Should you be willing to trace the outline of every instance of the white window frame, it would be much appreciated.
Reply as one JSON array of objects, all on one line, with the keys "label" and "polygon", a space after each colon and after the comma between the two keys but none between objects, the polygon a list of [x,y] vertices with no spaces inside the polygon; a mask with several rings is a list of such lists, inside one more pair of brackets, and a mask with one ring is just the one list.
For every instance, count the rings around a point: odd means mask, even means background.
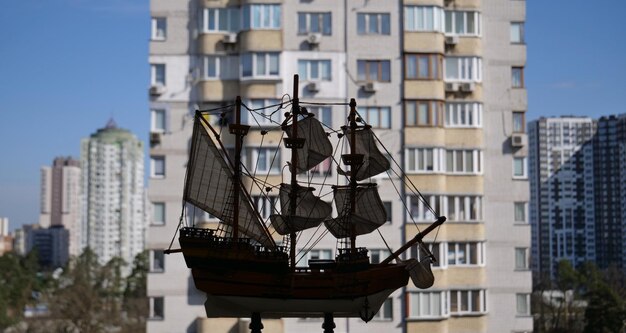
[{"label": "white window frame", "polygon": [[314,114],[318,121],[319,121],[324,125],[329,127],[332,128],[333,121],[332,116],[333,116],[332,112],[332,108],[329,106],[307,106],[307,111],[310,113]]},{"label": "white window frame", "polygon": [[[444,80],[447,82],[482,82],[482,58],[478,57],[473,57],[444,57]],[[459,75],[453,77],[449,70],[448,71],[449,65],[455,68],[455,72]]]},{"label": "white window frame", "polygon": [[[446,318],[450,316],[449,308],[448,291],[429,291],[427,292],[409,292],[408,297],[409,301],[407,314],[409,319],[431,319]],[[433,295],[435,295],[439,298],[438,305]],[[437,305],[439,307],[438,311],[432,311],[435,306],[436,309]],[[427,307],[423,306],[427,304]]]},{"label": "white window frame", "polygon": [[[448,195],[443,197],[442,204],[444,214],[450,222],[478,222],[482,221],[483,211],[482,201],[483,197],[479,195]],[[472,213],[475,207],[474,217],[472,219]],[[454,208],[454,212],[450,211]]]},{"label": "white window frame", "polygon": [[167,18],[165,17],[152,17],[151,20],[151,40],[156,41],[165,41],[167,38]]},{"label": "white window frame", "polygon": [[333,259],[333,251],[330,249],[312,249],[307,252],[304,256],[301,252],[305,250],[301,249],[296,253],[297,267],[308,267],[308,261],[312,259],[316,260],[317,259],[322,259],[322,260],[326,259],[330,260]]},{"label": "white window frame", "polygon": [[[390,256],[391,253],[390,253],[388,249],[369,249],[370,259],[370,263],[373,264],[378,264],[385,259]],[[379,259],[375,261],[375,257]]]},{"label": "white window frame", "polygon": [[391,107],[379,106],[362,106],[359,110],[359,114],[362,118],[362,120],[373,128],[386,129],[391,128]]},{"label": "white window frame", "polygon": [[525,22],[511,22],[510,25],[510,42],[513,44],[524,44],[525,42],[525,33],[524,35]]},{"label": "white window frame", "polygon": [[[386,36],[391,34],[391,20],[390,13],[357,13],[357,35],[384,35]],[[377,22],[376,23],[375,31],[370,30],[370,23],[373,18],[376,18]],[[386,17],[386,21],[387,25],[385,28],[383,18]],[[361,30],[360,22],[364,24]]]},{"label": "white window frame", "polygon": [[[443,32],[444,29],[445,15],[443,8],[435,6],[417,6],[412,5],[408,6],[404,6],[404,31],[417,31],[422,32],[426,31],[431,32]],[[429,11],[432,11],[432,17],[429,19]],[[432,22],[432,27],[428,23]]]},{"label": "white window frame", "polygon": [[[253,52],[251,53],[245,53],[240,55],[241,72],[240,77],[245,80],[246,79],[280,79],[280,52]],[[247,75],[245,72],[245,63],[249,58],[250,62],[251,75]],[[272,72],[271,68],[272,60],[276,58],[277,64],[277,72]],[[265,69],[262,73],[258,73],[260,63],[262,63]]]},{"label": "white window frame", "polygon": [[[300,75],[300,80],[305,81],[332,81],[332,61],[329,59],[298,59],[298,71]],[[327,68],[327,73],[323,73],[323,68]],[[317,75],[313,74],[317,71]]]},{"label": "white window frame", "polygon": [[[456,316],[483,314],[487,312],[486,305],[486,291],[482,289],[476,290],[464,290],[450,290],[449,294],[450,314]],[[455,312],[452,308],[452,298],[457,296],[457,306],[459,307]],[[467,299],[466,297],[467,305],[467,310],[462,310],[463,298],[464,294],[462,293],[467,293]],[[478,293],[478,298],[481,304],[476,305],[472,303],[474,293]]]},{"label": "white window frame", "polygon": [[521,270],[525,271],[530,269],[529,261],[529,248],[527,247],[515,247],[514,249],[515,259],[514,257],[515,270]]},{"label": "white window frame", "polygon": [[[154,155],[156,156],[151,156],[151,165],[150,163],[151,169],[151,178],[165,178],[166,172],[167,172],[166,167],[166,160],[165,156],[161,156],[161,155],[158,156]],[[157,163],[162,163],[163,165],[163,169],[162,173],[156,173],[156,169]]]},{"label": "white window frame", "polygon": [[[527,157],[518,157],[514,156],[513,159],[513,166],[512,171],[513,179],[527,179],[528,175]],[[521,174],[516,173],[516,162],[517,164],[519,160],[521,163],[522,170]]]},{"label": "white window frame", "polygon": [[[428,147],[412,147],[408,148],[405,148],[405,172],[414,174],[419,173],[437,173],[442,172],[441,157],[444,150],[440,148]],[[432,159],[432,165],[429,165],[431,161]]]},{"label": "white window frame", "polygon": [[[443,158],[444,164],[442,168],[446,174],[474,175],[478,175],[482,174],[483,158],[483,153],[481,150],[473,149],[447,149]],[[449,165],[449,156],[452,156],[452,165]],[[459,159],[461,160],[461,164],[460,169],[458,163]],[[468,161],[468,152],[471,159],[471,161]],[[470,164],[470,168],[468,168],[468,163]]]},{"label": "white window frame", "polygon": [[[409,208],[407,220],[413,220],[417,222],[427,222],[432,223],[436,219],[434,215],[427,208],[423,201],[416,196],[409,196],[408,200]],[[423,194],[425,199],[435,211],[441,207],[441,203],[444,201],[442,195]]]},{"label": "white window frame", "polygon": [[[152,249],[148,252],[150,253],[149,262],[150,273],[160,273],[165,272],[165,257],[164,250],[160,249]],[[160,256],[160,267],[158,266],[159,260],[157,260],[156,256]]]},{"label": "white window frame", "polygon": [[[280,148],[276,147],[267,147],[257,148],[247,147],[246,150],[245,159],[250,158],[249,163],[245,163],[248,167],[248,171],[252,173],[256,170],[256,174],[267,175],[265,174],[273,175],[277,175],[281,173],[281,153]],[[265,154],[265,163],[263,166],[259,161],[258,165],[259,157],[262,153]],[[274,159],[275,153],[276,157]]]},{"label": "white window frame", "polygon": [[244,101],[244,104],[255,111],[242,113],[242,123],[253,127],[274,126],[278,126],[282,121],[285,113],[279,110],[279,106],[271,107],[271,106],[280,104],[280,99],[249,99]]},{"label": "white window frame", "polygon": [[[153,225],[162,226],[166,224],[166,203],[164,202],[153,202],[152,204],[152,208],[151,225]],[[157,210],[160,210],[162,214],[161,221],[157,221],[157,217],[156,216]]]},{"label": "white window frame", "polygon": [[[530,297],[531,297],[529,293],[517,293],[516,296],[516,316],[531,316],[531,302]],[[520,300],[523,304],[523,306],[520,306]]]},{"label": "white window frame", "polygon": [[[485,265],[485,242],[446,242],[445,247],[446,267],[480,267]],[[476,252],[476,263],[471,263],[472,253],[473,248]],[[452,251],[453,256],[449,255]]]},{"label": "white window frame", "polygon": [[[167,112],[165,109],[159,108],[152,108],[151,111],[151,132],[160,133],[165,133],[167,130]],[[162,116],[162,124],[159,124],[157,120],[159,119],[159,114],[161,118]]]},{"label": "white window frame", "polygon": [[237,56],[215,55],[208,55],[203,58],[203,70],[202,76],[203,80],[235,80],[239,78],[239,59]]},{"label": "white window frame", "polygon": [[[431,263],[431,269],[443,269],[447,268],[447,263],[445,242],[439,243],[423,243],[427,247],[435,258],[435,262]],[[411,257],[421,262],[422,260],[426,258],[426,252],[421,250],[420,245],[415,245],[411,247]]]},{"label": "white window frame", "polygon": [[482,128],[483,108],[483,104],[479,102],[446,102],[445,107],[445,117],[444,123],[446,128]]},{"label": "white window frame", "polygon": [[269,219],[270,215],[274,214],[278,214],[280,211],[280,206],[279,197],[276,195],[269,196],[265,195],[254,195],[251,197],[254,207],[259,213],[262,219],[266,220]]},{"label": "white window frame", "polygon": [[[445,18],[444,31],[446,35],[453,36],[481,36],[481,13],[476,11],[451,11],[445,10]],[[462,16],[463,23],[462,31],[457,31],[457,16]],[[468,32],[469,24],[469,19],[470,15],[474,17],[474,22],[473,26],[474,32]],[[449,16],[451,16],[451,20],[450,25],[451,30],[448,32],[448,26]]]},{"label": "white window frame", "polygon": [[377,313],[373,316],[372,320],[375,321],[392,321],[393,319],[393,298],[390,297],[385,300]]},{"label": "white window frame", "polygon": [[[527,212],[528,203],[526,202],[514,202],[514,222],[516,223],[523,224],[527,224],[528,222],[528,210]],[[523,214],[522,219],[518,219],[518,215],[517,214],[520,207],[521,205],[521,213]]]},{"label": "white window frame", "polygon": [[[278,30],[282,28],[282,9],[280,4],[250,4],[242,6],[241,26],[243,30]],[[254,22],[258,19],[258,22]]]},{"label": "white window frame", "polygon": [[[148,319],[153,320],[164,320],[165,318],[165,297],[161,296],[152,296],[150,297],[149,298],[149,315]],[[157,310],[157,302],[159,302],[160,301],[161,312],[158,316],[156,312]]]},{"label": "white window frame", "polygon": [[[202,15],[202,21],[201,31],[204,33],[237,33],[240,29],[240,10],[236,7],[231,7],[219,8],[204,8]],[[226,29],[220,28],[225,24]],[[225,19],[227,23],[220,22]]]},{"label": "white window frame", "polygon": [[[151,69],[150,81],[152,86],[158,86],[156,85],[165,86],[167,81],[166,72],[166,65],[162,63],[155,63],[150,65]],[[159,79],[159,76],[162,76],[162,79]]]},{"label": "white window frame", "polygon": [[[328,36],[332,35],[332,12],[298,12],[298,35],[307,35],[311,33],[319,33]],[[318,20],[318,25],[319,31],[314,31],[312,23],[314,20]],[[328,27],[327,27],[325,23],[328,23]],[[300,28],[304,27],[304,29]]]}]

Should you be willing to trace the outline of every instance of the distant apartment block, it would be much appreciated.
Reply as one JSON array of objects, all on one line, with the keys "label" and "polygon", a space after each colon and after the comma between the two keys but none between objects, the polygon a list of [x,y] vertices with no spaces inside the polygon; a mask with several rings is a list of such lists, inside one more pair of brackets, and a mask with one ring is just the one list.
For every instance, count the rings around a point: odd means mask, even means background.
[{"label": "distant apartment block", "polygon": [[44,268],[49,269],[53,269],[65,266],[69,259],[69,245],[70,235],[68,230],[62,225],[57,225],[47,228],[43,228],[39,227],[28,230],[26,234],[26,253],[37,250],[39,265]]},{"label": "distant apartment block", "polygon": [[70,157],[58,157],[53,160],[52,166],[43,166],[41,169],[41,180],[40,225],[45,228],[53,226],[63,226],[69,233],[69,254],[73,256],[79,255],[82,250],[81,245],[81,216],[82,212],[81,185],[81,173],[80,162]]},{"label": "distant apartment block", "polygon": [[143,143],[129,131],[117,127],[114,121],[110,120],[106,126],[81,142],[81,158],[82,172],[81,185],[83,195],[81,233],[81,248],[88,246],[97,254],[102,264],[115,257],[120,257],[128,263],[132,263],[135,255],[143,251],[145,242],[144,189],[144,162]]},{"label": "distant apartment block", "polygon": [[[448,221],[432,246],[439,259],[433,270],[437,281],[433,289],[421,290],[412,285],[391,295],[379,313],[368,325],[356,318],[336,320],[336,332],[469,332],[516,333],[533,331],[530,310],[531,274],[529,265],[530,245],[528,166],[528,145],[525,124],[527,102],[524,72],[526,63],[525,24],[525,1],[497,0],[389,0],[231,1],[224,0],[181,2],[151,0],[151,38],[149,44],[150,158],[149,191],[152,213],[149,220],[147,245],[151,265],[147,283],[151,309],[147,332],[232,332],[244,327],[246,321],[205,319],[204,296],[198,292],[181,255],[164,255],[180,220],[182,190],[194,110],[232,105],[238,94],[250,109],[279,104],[285,93],[293,94],[293,74],[300,74],[299,96],[304,102],[344,103],[355,97],[358,112],[384,142],[392,158],[406,169],[406,180],[413,182]],[[417,198],[409,198],[407,207],[397,200],[397,192],[411,193],[391,177],[376,177],[390,221],[380,229],[394,250],[417,233],[414,220],[421,228],[431,221]],[[248,168],[270,169],[266,153],[257,149],[263,128],[271,123],[244,117],[243,122],[252,127],[244,143]],[[335,128],[345,123],[346,110],[344,106],[314,105],[306,107],[324,123]],[[288,318],[276,325],[284,332],[321,332],[321,320]],[[306,258],[334,259],[336,240],[327,237]],[[369,252],[373,261],[387,256],[388,250],[382,247]],[[286,164],[289,153],[285,149],[279,152],[278,170]],[[379,240],[368,236],[361,243],[369,248]],[[259,192],[252,192],[256,205],[264,206]],[[200,216],[199,223],[215,223],[211,216]],[[323,180],[322,171],[310,176],[316,181]],[[281,121],[283,109],[274,116]]]},{"label": "distant apartment block", "polygon": [[604,117],[597,120],[585,117],[542,118],[529,123],[529,169],[531,189],[530,219],[532,226],[532,267],[537,279],[554,278],[559,260],[567,260],[576,266],[588,260],[595,262],[601,269],[613,265],[625,269],[626,239],[625,189],[626,172],[626,140],[624,132],[626,119],[623,115]]},{"label": "distant apartment block", "polygon": [[13,239],[9,233],[9,218],[0,217],[0,256],[7,252],[11,252],[13,248]]}]

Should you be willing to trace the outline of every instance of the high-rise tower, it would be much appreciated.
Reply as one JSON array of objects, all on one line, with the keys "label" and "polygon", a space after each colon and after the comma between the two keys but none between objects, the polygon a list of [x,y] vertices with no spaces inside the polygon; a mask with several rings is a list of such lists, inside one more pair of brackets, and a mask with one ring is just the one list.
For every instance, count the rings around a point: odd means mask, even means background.
[{"label": "high-rise tower", "polygon": [[[228,329],[237,322],[204,319],[203,296],[196,291],[182,256],[163,256],[163,249],[168,247],[178,222],[193,111],[232,104],[238,94],[251,109],[276,104],[293,90],[292,74],[300,74],[300,99],[329,104],[306,107],[324,122],[335,126],[345,122],[346,108],[330,104],[356,98],[359,113],[387,146],[389,155],[407,171],[406,177],[424,193],[434,208],[449,218],[432,247],[438,258],[435,287],[424,291],[411,285],[394,293],[371,323],[363,324],[359,319],[337,320],[337,331],[357,331],[508,332],[532,332],[530,312],[531,273],[529,268],[530,228],[527,222],[528,190],[525,123],[526,93],[523,74],[527,56],[524,40],[525,1],[481,0],[361,0],[355,1],[313,0],[309,1],[211,0],[179,2],[151,0],[152,29],[150,51],[151,164],[149,198],[152,204],[148,241],[152,266],[148,281],[152,320],[148,324],[148,332],[199,331],[220,326]],[[394,200],[398,193],[411,193],[392,177],[378,176],[376,180],[388,211],[389,222],[379,229],[394,250],[432,220],[418,201],[410,199],[408,208]],[[244,148],[247,165],[272,173],[267,157],[274,151],[256,149],[261,138],[258,122],[244,118],[252,127]],[[321,320],[284,319],[284,331],[320,331]],[[308,253],[307,258],[333,258],[335,239],[321,239],[317,250]],[[371,260],[387,256],[388,249],[381,248],[370,251]],[[290,156],[286,150],[277,155],[282,167]],[[378,234],[361,237],[366,245],[378,239]],[[251,193],[258,207],[263,207],[263,198]],[[210,215],[202,218],[211,224]]]}]

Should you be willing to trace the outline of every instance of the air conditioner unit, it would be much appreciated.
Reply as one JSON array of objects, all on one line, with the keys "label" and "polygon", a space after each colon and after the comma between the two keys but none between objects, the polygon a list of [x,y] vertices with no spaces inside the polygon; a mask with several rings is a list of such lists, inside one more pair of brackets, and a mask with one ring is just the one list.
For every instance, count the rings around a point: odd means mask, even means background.
[{"label": "air conditioner unit", "polygon": [[378,86],[377,82],[366,82],[363,86],[363,90],[366,92],[373,93],[377,91],[378,90]]},{"label": "air conditioner unit", "polygon": [[458,44],[459,40],[459,37],[457,36],[446,36],[445,39],[445,43],[446,45],[450,45],[452,46]]},{"label": "air conditioner unit", "polygon": [[161,143],[161,133],[159,132],[151,132],[150,135],[150,145],[153,146]]},{"label": "air conditioner unit", "polygon": [[320,89],[320,84],[317,82],[310,82],[306,87],[309,92],[318,92]]},{"label": "air conditioner unit", "polygon": [[453,83],[447,82],[449,83],[445,83],[445,91],[448,92],[455,92],[459,90],[459,84],[457,83]]},{"label": "air conditioner unit", "polygon": [[464,92],[473,92],[475,88],[475,84],[473,83],[462,83],[460,86],[460,90]]},{"label": "air conditioner unit", "polygon": [[152,96],[157,96],[161,95],[165,92],[165,88],[164,86],[160,84],[155,84],[157,85],[152,85],[149,89],[149,94]]},{"label": "air conditioner unit", "polygon": [[524,133],[513,133],[511,137],[511,146],[514,147],[523,147],[527,145],[527,135]]},{"label": "air conditioner unit", "polygon": [[225,44],[233,44],[237,42],[237,34],[235,33],[230,33],[223,36],[222,42]]},{"label": "air conditioner unit", "polygon": [[308,35],[307,40],[309,44],[315,45],[319,44],[322,38],[322,34],[318,33],[312,33]]}]

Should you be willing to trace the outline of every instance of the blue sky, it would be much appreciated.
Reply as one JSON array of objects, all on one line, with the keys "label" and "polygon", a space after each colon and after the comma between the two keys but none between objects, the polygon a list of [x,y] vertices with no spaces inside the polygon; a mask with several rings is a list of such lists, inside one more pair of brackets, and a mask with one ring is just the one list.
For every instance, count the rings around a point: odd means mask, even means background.
[{"label": "blue sky", "polygon": [[[79,157],[80,140],[105,125],[109,117],[114,117],[119,126],[130,130],[145,141],[149,128],[147,89],[149,78],[148,64],[149,0],[4,0],[0,16],[0,216],[9,217],[12,230],[24,223],[36,223],[38,219],[40,167],[51,163],[54,157],[64,155]],[[597,116],[626,112],[622,99],[626,94],[626,36],[620,33],[622,16],[626,8],[626,2],[617,0],[527,0],[526,40],[528,45],[528,61],[525,74],[529,97],[528,121],[542,116],[571,115]]]}]

